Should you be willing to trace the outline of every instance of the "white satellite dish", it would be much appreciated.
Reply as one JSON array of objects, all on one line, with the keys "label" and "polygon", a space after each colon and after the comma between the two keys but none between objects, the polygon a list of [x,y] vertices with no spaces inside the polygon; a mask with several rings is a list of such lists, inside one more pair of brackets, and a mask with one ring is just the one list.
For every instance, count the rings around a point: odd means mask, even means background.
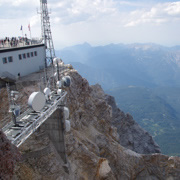
[{"label": "white satellite dish", "polygon": [[56,65],[58,64],[56,63],[61,63],[63,61],[61,59],[56,57],[56,58],[53,59],[53,64]]},{"label": "white satellite dish", "polygon": [[65,131],[68,132],[70,131],[71,127],[70,121],[69,120],[65,120]]},{"label": "white satellite dish", "polygon": [[47,86],[44,90],[44,92],[46,100],[49,100],[51,93],[51,91]]},{"label": "white satellite dish", "polygon": [[40,111],[41,110],[42,110],[45,105],[46,99],[44,94],[40,92],[33,92],[30,96],[28,100],[28,105],[36,112]]},{"label": "white satellite dish", "polygon": [[51,91],[47,86],[44,90],[44,94],[48,96],[51,94]]},{"label": "white satellite dish", "polygon": [[69,109],[66,107],[64,107],[64,118],[65,120],[69,119]]},{"label": "white satellite dish", "polygon": [[57,66],[57,58],[54,58],[53,61],[53,65],[56,66]]}]

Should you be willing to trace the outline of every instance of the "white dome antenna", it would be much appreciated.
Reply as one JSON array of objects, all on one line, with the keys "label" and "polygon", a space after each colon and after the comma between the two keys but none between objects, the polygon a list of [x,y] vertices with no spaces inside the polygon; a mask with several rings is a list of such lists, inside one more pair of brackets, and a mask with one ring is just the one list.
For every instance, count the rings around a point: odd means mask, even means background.
[{"label": "white dome antenna", "polygon": [[66,107],[64,107],[64,118],[65,120],[69,119],[69,109]]},{"label": "white dome antenna", "polygon": [[70,87],[71,83],[71,79],[70,76],[64,76],[61,81],[62,82],[62,86],[65,87]]},{"label": "white dome antenna", "polygon": [[50,99],[51,91],[47,86],[44,90],[44,93],[47,101],[48,100]]},{"label": "white dome antenna", "polygon": [[65,131],[68,132],[69,132],[71,128],[71,124],[69,120],[65,120]]},{"label": "white dome antenna", "polygon": [[33,92],[30,96],[28,100],[28,104],[35,112],[39,112],[40,111],[44,108],[46,100],[45,95],[43,93],[39,92]]},{"label": "white dome antenna", "polygon": [[62,62],[63,61],[59,58],[55,57],[53,60],[53,61],[54,66],[58,66],[56,65]]},{"label": "white dome antenna", "polygon": [[47,86],[44,90],[44,94],[49,96],[51,93],[51,91]]}]

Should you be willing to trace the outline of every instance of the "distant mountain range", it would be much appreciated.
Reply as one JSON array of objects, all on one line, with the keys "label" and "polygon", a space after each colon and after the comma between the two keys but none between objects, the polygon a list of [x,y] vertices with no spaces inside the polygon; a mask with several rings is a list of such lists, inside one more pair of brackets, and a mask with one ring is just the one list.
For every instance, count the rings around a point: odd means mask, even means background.
[{"label": "distant mountain range", "polygon": [[[164,47],[159,45],[151,44],[133,44],[129,45],[117,44],[112,44],[105,46],[92,47],[87,43],[70,47],[64,49],[56,52],[65,62],[69,62],[73,64],[77,70],[84,72],[84,68],[89,69],[85,72],[92,71],[97,71],[93,77],[89,77],[88,80],[93,84],[98,82],[102,85],[104,89],[108,89],[112,87],[125,86],[131,85],[147,87],[168,86],[180,86],[180,46],[170,47],[172,48]],[[82,73],[85,78],[86,74]]]},{"label": "distant mountain range", "polygon": [[76,70],[92,84],[99,83],[106,92],[114,96],[120,109],[133,115],[134,119],[144,128],[152,134],[164,153],[171,155],[180,155],[180,46],[170,47],[166,47],[154,44],[131,44],[127,45],[121,44],[111,44],[104,46],[93,47],[87,43],[84,44],[68,47],[62,50],[56,52],[56,55],[62,58],[64,62],[72,64]]}]

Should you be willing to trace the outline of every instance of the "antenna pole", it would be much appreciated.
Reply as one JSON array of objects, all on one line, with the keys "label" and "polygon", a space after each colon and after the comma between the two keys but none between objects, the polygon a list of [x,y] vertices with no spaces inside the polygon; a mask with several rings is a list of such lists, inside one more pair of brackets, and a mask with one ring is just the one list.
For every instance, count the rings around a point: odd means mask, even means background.
[{"label": "antenna pole", "polygon": [[14,113],[15,107],[14,109],[15,106],[13,98],[12,99],[10,88],[9,83],[6,83],[6,87],[8,96],[9,106],[9,110],[12,114],[12,121],[13,121],[15,126],[17,126],[16,117]]},{"label": "antenna pole", "polygon": [[[55,56],[55,52],[53,42],[51,30],[50,24],[50,20],[49,13],[47,5],[47,0],[40,0],[40,6],[41,22],[41,32],[42,40],[45,45],[46,51],[45,66],[46,82],[48,81],[47,72],[47,68],[49,64],[49,62],[52,66],[52,74],[54,74],[54,71],[53,60]],[[54,84],[54,78],[53,80],[53,86]]]},{"label": "antenna pole", "polygon": [[53,59],[55,56],[55,52],[53,42],[51,30],[50,24],[50,20],[49,13],[47,5],[47,0],[40,0],[40,6],[41,22],[41,31],[42,39],[45,45],[46,49],[46,60],[47,62],[52,64],[53,63]]}]

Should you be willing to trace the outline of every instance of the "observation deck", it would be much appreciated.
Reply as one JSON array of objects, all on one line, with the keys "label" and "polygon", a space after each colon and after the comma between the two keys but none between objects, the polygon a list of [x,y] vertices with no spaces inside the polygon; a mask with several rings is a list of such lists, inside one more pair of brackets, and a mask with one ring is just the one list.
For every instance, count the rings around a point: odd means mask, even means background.
[{"label": "observation deck", "polygon": [[19,48],[32,45],[36,45],[43,44],[42,39],[36,38],[29,39],[25,37],[11,37],[13,38],[5,37],[7,38],[2,39],[4,38],[0,38],[0,50],[5,49],[15,48]]}]

